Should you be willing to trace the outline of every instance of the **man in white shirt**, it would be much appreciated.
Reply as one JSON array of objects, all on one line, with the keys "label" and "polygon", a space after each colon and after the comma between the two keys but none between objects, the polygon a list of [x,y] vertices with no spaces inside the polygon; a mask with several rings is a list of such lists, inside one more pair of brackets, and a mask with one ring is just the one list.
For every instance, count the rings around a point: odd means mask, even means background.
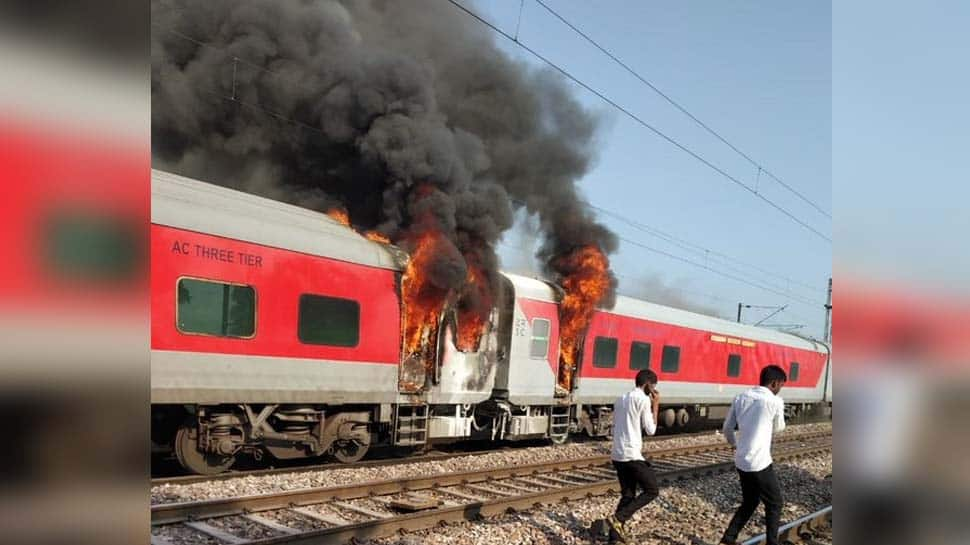
[{"label": "man in white shirt", "polygon": [[[655,389],[658,379],[653,371],[644,369],[638,372],[635,379],[635,388],[618,399],[614,404],[613,417],[613,442],[611,456],[621,488],[621,497],[614,515],[609,517],[608,521],[612,529],[610,538],[625,543],[629,541],[624,525],[638,510],[657,497],[659,493],[656,475],[649,463],[645,461],[642,451],[642,432],[652,436],[655,432],[660,398],[659,392]],[[638,485],[643,491],[637,494]]]},{"label": "man in white shirt", "polygon": [[[772,465],[771,450],[772,436],[785,428],[783,399],[777,395],[787,380],[786,372],[777,365],[770,365],[761,370],[759,386],[752,388],[736,396],[729,411],[722,430],[727,442],[735,448],[735,464],[739,473],[743,499],[722,538],[721,544],[736,545],[738,535],[757,507],[759,500],[765,505],[766,545],[778,545],[778,532],[783,501],[781,490]],[[734,433],[736,427],[741,438]]]}]

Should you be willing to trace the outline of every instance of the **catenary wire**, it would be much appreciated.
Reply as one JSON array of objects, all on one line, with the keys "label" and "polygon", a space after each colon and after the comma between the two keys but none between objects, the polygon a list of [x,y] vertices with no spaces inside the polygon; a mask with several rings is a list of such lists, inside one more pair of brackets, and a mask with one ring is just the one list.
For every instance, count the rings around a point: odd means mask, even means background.
[{"label": "catenary wire", "polygon": [[831,238],[802,220],[786,209],[760,193],[740,180],[660,130],[604,94],[578,78],[571,73],[516,38],[454,0],[446,0],[451,4],[518,46],[554,69],[569,80],[595,95],[618,111],[622,113],[656,135],[721,175],[726,179],[737,185],[811,232],[831,244]]},{"label": "catenary wire", "polygon": [[[758,174],[764,173],[773,179],[782,186],[822,214],[831,219],[832,215],[820,206],[786,183],[725,138],[648,80],[587,34],[550,7],[541,0],[534,1],[572,30],[624,69],[705,130],[730,148],[758,169]],[[517,25],[516,37],[518,37],[518,27]]]},{"label": "catenary wire", "polygon": [[802,287],[812,292],[823,293],[824,289],[806,284],[779,273],[773,272],[758,266],[720,252],[672,235],[660,229],[632,219],[612,210],[589,203],[590,208],[628,224],[639,230],[664,241],[707,258],[712,256],[750,268],[764,274]]}]

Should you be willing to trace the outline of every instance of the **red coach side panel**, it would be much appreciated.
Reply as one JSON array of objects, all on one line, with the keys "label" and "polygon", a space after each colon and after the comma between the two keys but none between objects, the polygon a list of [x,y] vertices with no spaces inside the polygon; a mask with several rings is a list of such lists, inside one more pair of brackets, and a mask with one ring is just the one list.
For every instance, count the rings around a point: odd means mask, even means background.
[{"label": "red coach side panel", "polygon": [[[636,347],[637,366],[647,365],[658,374],[664,402],[668,404],[727,404],[738,393],[758,382],[760,371],[766,365],[777,364],[791,376],[781,396],[789,403],[811,403],[823,400],[827,356],[823,345],[791,335],[736,323],[620,296],[612,312],[597,311],[585,338],[576,396],[586,404],[608,404],[632,387],[632,380],[639,369],[631,369],[631,352],[634,342],[644,343]],[[670,346],[667,370],[663,364],[665,348]],[[791,371],[797,362],[797,374]]]},{"label": "red coach side panel", "polygon": [[[154,224],[151,233],[151,265],[152,350],[156,350],[312,359],[397,365],[399,357],[400,310],[393,271]],[[246,339],[181,333],[176,326],[176,290],[178,279],[187,277],[243,284],[253,287],[256,294],[256,324],[254,337]],[[351,347],[303,344],[298,338],[298,305],[301,294],[321,295],[356,300],[360,307],[360,331],[358,345]]]},{"label": "red coach side panel", "polygon": [[[815,387],[824,373],[825,355],[817,352],[761,341],[755,341],[710,331],[706,331],[599,311],[595,314],[584,344],[582,376],[589,378],[632,379],[638,371],[630,368],[630,350],[633,341],[651,343],[650,368],[656,372],[660,381],[749,385],[758,383],[760,371],[766,365],[777,364],[789,373],[792,361],[799,364],[798,379],[787,382],[786,387]],[[616,367],[609,368],[593,366],[596,337],[611,337],[619,340]],[[680,359],[678,371],[672,373],[664,372],[660,363],[664,345],[680,347]],[[737,377],[729,377],[727,362],[730,354],[741,355],[741,370]]]}]

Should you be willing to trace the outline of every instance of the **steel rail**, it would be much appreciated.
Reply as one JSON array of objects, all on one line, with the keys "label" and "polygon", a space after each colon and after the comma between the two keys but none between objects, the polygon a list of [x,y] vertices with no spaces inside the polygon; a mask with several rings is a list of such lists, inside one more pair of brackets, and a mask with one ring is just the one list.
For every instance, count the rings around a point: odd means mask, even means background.
[{"label": "steel rail", "polygon": [[[618,486],[615,478],[585,485],[581,484],[527,494],[509,498],[501,498],[420,512],[296,534],[251,541],[246,541],[250,545],[333,545],[343,544],[353,539],[372,539],[386,536],[402,531],[412,531],[430,528],[440,524],[498,516],[511,511],[532,509],[547,504],[581,499],[616,491]],[[725,471],[735,467],[733,461],[701,467],[686,468],[657,475],[661,483],[665,485],[701,472]],[[830,444],[790,450],[775,455],[779,461],[813,454],[832,449]]]},{"label": "steel rail", "polygon": [[[609,454],[576,459],[538,463],[521,466],[432,475],[393,480],[381,480],[335,487],[320,487],[235,498],[161,504],[151,506],[151,518],[153,526],[194,520],[322,503],[331,500],[348,500],[449,486],[479,483],[505,478],[534,476],[556,471],[566,471],[607,465],[610,461]],[[699,455],[730,452],[730,447],[723,443],[678,447],[650,452],[651,459],[659,465],[685,455]],[[775,445],[797,443],[831,436],[831,432],[811,432],[779,438]]]},{"label": "steel rail", "polygon": [[331,462],[306,465],[297,465],[249,470],[232,470],[222,473],[211,475],[179,475],[167,477],[159,477],[151,479],[151,486],[180,485],[202,482],[211,482],[248,477],[256,477],[287,474],[297,474],[338,469],[353,469],[371,467],[383,467],[409,463],[432,461],[441,461],[457,457],[497,451],[502,449],[491,449],[487,450],[471,450],[463,452],[443,453],[437,453],[399,457],[392,457],[362,461],[351,463]]},{"label": "steel rail", "polygon": [[[828,506],[820,510],[800,518],[779,528],[779,541],[782,542],[800,543],[806,536],[810,536],[819,530],[824,529],[830,529],[832,524],[832,506]],[[742,542],[742,545],[757,545],[766,542],[766,534],[761,534]]]}]

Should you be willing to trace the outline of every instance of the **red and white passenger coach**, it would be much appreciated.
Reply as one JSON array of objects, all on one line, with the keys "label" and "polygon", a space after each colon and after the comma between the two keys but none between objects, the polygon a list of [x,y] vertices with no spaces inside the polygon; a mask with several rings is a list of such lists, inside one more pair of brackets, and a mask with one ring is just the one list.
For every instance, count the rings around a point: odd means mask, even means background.
[{"label": "red and white passenger coach", "polygon": [[759,369],[774,362],[791,375],[783,395],[792,414],[819,409],[832,398],[829,350],[823,343],[623,297],[611,311],[598,310],[587,332],[573,392],[556,391],[559,352],[558,287],[539,280],[505,273],[488,330],[477,352],[460,352],[454,344],[457,312],[444,311],[433,362],[415,364],[402,357],[400,284],[408,256],[393,246],[373,242],[323,214],[153,169],[151,245],[151,355],[152,439],[157,449],[171,449],[189,471],[209,473],[227,470],[241,453],[291,458],[331,455],[342,461],[359,461],[373,444],[417,448],[436,442],[548,438],[560,443],[572,432],[600,436],[610,434],[612,401],[630,388],[638,369],[655,369],[663,396],[661,426],[686,427],[692,421],[721,418],[735,393],[756,382]]}]

